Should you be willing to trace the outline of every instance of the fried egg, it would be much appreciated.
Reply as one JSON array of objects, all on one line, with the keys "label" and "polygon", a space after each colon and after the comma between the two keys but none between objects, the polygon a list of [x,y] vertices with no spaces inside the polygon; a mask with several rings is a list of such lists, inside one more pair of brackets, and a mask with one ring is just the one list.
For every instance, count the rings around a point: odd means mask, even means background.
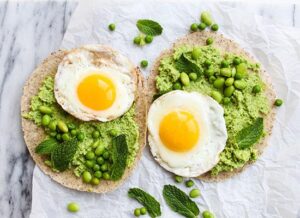
[{"label": "fried egg", "polygon": [[172,91],[163,95],[154,101],[150,107],[147,120],[148,132],[148,139],[152,154],[157,162],[165,169],[177,175],[188,177],[196,177],[210,170],[219,160],[219,155],[226,145],[227,133],[223,115],[224,113],[223,109],[215,100],[208,96],[195,92],[187,92],[186,91]]},{"label": "fried egg", "polygon": [[134,66],[127,58],[116,51],[106,46],[100,45],[89,45],[77,49],[71,50],[63,59],[59,65],[55,77],[55,83],[54,87],[55,97],[57,101],[62,107],[66,111],[77,118],[84,121],[97,120],[104,122],[118,118],[126,112],[134,102],[136,87],[136,78],[134,75]]}]

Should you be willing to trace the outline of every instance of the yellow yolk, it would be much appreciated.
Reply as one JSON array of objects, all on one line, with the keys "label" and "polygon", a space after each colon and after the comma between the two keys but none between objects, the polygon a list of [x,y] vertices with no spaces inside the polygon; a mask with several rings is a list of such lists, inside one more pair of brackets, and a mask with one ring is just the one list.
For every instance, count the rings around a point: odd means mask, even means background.
[{"label": "yellow yolk", "polygon": [[96,110],[104,110],[108,108],[114,103],[116,96],[116,89],[114,84],[111,79],[105,76],[106,75],[97,74],[93,74],[84,78],[78,85],[77,90],[77,94],[81,103],[85,106],[91,109]]},{"label": "yellow yolk", "polygon": [[159,131],[159,135],[164,145],[171,150],[177,152],[185,152],[191,150],[196,144],[198,140],[199,136],[199,126],[193,115],[189,112],[183,111],[173,111],[166,115],[162,120],[160,124]]}]

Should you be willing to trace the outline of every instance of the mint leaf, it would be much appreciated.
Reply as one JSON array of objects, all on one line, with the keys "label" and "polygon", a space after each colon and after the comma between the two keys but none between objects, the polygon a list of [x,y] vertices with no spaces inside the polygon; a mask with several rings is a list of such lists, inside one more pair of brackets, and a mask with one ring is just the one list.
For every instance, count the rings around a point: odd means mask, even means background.
[{"label": "mint leaf", "polygon": [[51,138],[46,140],[45,140],[38,145],[35,149],[35,152],[39,154],[44,155],[51,154],[51,153],[58,144],[56,140]]},{"label": "mint leaf", "polygon": [[117,180],[121,179],[124,172],[126,168],[126,164],[128,155],[128,146],[126,140],[126,136],[122,134],[112,139],[112,158],[113,162],[111,172],[111,179],[116,181]]},{"label": "mint leaf", "polygon": [[196,73],[198,77],[202,74],[203,71],[202,70],[199,66],[188,59],[185,54],[182,54],[179,59],[175,61],[175,67],[179,72],[192,73],[192,72]]},{"label": "mint leaf", "polygon": [[146,19],[141,19],[137,21],[136,25],[139,30],[143,33],[147,35],[156,36],[161,34],[163,30],[163,29],[160,24],[155,21]]},{"label": "mint leaf", "polygon": [[165,185],[163,189],[163,196],[166,202],[172,210],[188,218],[194,218],[198,216],[199,214],[199,209],[195,202],[190,199],[189,196],[175,186],[171,185]]},{"label": "mint leaf", "polygon": [[145,207],[146,207],[147,210],[150,216],[153,218],[160,216],[161,216],[161,214],[160,203],[152,196],[139,188],[130,188],[128,192],[129,197],[130,197],[135,199]]},{"label": "mint leaf", "polygon": [[263,118],[257,118],[252,124],[244,128],[236,134],[236,141],[239,146],[241,149],[245,149],[250,147],[257,142],[260,138],[262,136],[264,127],[263,122]]},{"label": "mint leaf", "polygon": [[75,139],[71,139],[71,140],[63,142],[54,148],[54,149],[51,154],[52,166],[56,169],[60,171],[63,171],[67,169],[75,154],[78,148],[78,141]]}]

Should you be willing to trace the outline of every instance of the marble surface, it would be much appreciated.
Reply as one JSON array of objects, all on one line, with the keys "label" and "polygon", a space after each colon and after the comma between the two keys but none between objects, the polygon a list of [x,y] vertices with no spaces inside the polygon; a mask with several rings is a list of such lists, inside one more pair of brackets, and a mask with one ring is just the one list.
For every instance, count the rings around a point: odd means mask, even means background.
[{"label": "marble surface", "polygon": [[[15,1],[5,2],[0,1],[0,6],[0,217],[28,217],[31,205],[31,188],[32,170],[34,165],[28,153],[23,140],[20,124],[20,98],[22,94],[22,88],[25,81],[36,65],[48,55],[52,51],[58,49],[71,16],[76,7],[76,2],[69,2],[65,1],[55,2],[51,1],[35,2],[19,2]],[[300,5],[292,4],[275,3],[265,4],[244,3],[236,2],[232,3],[228,2],[228,6],[238,7],[252,13],[256,13],[281,25],[300,28]]]}]

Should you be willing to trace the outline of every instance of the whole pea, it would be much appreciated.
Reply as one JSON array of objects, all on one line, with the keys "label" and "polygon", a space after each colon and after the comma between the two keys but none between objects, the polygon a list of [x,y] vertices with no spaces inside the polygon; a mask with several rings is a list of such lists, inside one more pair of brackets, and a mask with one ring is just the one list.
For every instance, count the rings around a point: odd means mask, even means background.
[{"label": "whole pea", "polygon": [[213,86],[218,89],[219,89],[223,88],[225,81],[226,80],[222,77],[217,78],[214,82],[213,85]]},{"label": "whole pea", "polygon": [[209,37],[208,39],[207,37],[206,43],[207,45],[211,45],[213,43],[213,39]]},{"label": "whole pea", "polygon": [[213,31],[218,31],[219,27],[218,24],[212,24],[211,29]]},{"label": "whole pea", "polygon": [[145,38],[145,42],[149,44],[150,43],[153,41],[153,36],[149,35],[148,34]]},{"label": "whole pea", "polygon": [[147,213],[147,209],[145,207],[141,207],[143,208],[140,208],[141,215],[145,215]]},{"label": "whole pea", "polygon": [[110,133],[110,135],[114,137],[118,135],[118,131],[115,129],[111,129],[109,133]]},{"label": "whole pea", "polygon": [[224,96],[226,97],[230,97],[233,93],[235,90],[234,86],[229,86],[225,88],[224,92]]},{"label": "whole pea", "polygon": [[134,215],[137,217],[141,215],[141,213],[140,208],[136,208],[134,211]]},{"label": "whole pea", "polygon": [[93,141],[92,148],[95,149],[100,145],[100,141],[98,140],[94,142]]},{"label": "whole pea", "polygon": [[87,160],[85,163],[85,165],[89,168],[93,168],[95,164],[96,163],[92,160]]},{"label": "whole pea", "polygon": [[78,204],[74,202],[70,202],[67,206],[68,211],[73,213],[78,212],[80,208]]},{"label": "whole pea", "polygon": [[140,65],[142,68],[146,68],[148,65],[148,61],[147,60],[143,60],[140,62]]},{"label": "whole pea", "polygon": [[99,145],[95,150],[95,154],[98,156],[102,155],[104,153],[105,147],[103,145]]},{"label": "whole pea", "polygon": [[103,174],[103,179],[108,180],[110,179],[110,174],[106,172],[104,173]]},{"label": "whole pea", "polygon": [[179,183],[183,182],[183,177],[181,176],[176,175],[174,176],[175,182]]},{"label": "whole pea", "polygon": [[58,121],[57,126],[58,128],[61,132],[66,133],[68,132],[68,128],[66,124],[62,121]]},{"label": "whole pea", "polygon": [[56,134],[56,138],[59,142],[60,140],[61,142],[62,138],[61,134]]},{"label": "whole pea", "polygon": [[82,175],[82,179],[84,183],[90,183],[92,179],[92,176],[90,172],[86,171],[84,171]]},{"label": "whole pea", "polygon": [[205,23],[201,22],[198,26],[198,29],[202,31],[203,30],[207,27]]},{"label": "whole pea", "polygon": [[140,36],[136,36],[133,41],[135,43],[133,44],[140,45],[142,38]]},{"label": "whole pea", "polygon": [[76,138],[80,141],[83,141],[85,136],[84,137],[84,133],[78,132],[76,137],[78,137]]},{"label": "whole pea", "polygon": [[189,194],[189,195],[191,198],[195,198],[200,196],[200,190],[198,189],[192,189]]},{"label": "whole pea", "polygon": [[227,78],[225,81],[225,86],[229,86],[233,85],[234,81],[234,78]]},{"label": "whole pea", "polygon": [[173,90],[181,90],[182,88],[181,83],[177,82],[173,84]]},{"label": "whole pea", "polygon": [[192,187],[194,184],[195,183],[191,180],[189,180],[185,182],[186,187]]},{"label": "whole pea", "polygon": [[224,68],[230,67],[229,66],[229,64],[227,60],[223,60],[221,63],[221,67]]},{"label": "whole pea", "polygon": [[214,218],[214,216],[211,212],[206,210],[207,211],[203,211],[202,216],[204,218]]},{"label": "whole pea", "polygon": [[234,68],[236,67],[232,68],[231,72],[232,74],[233,79],[234,78],[236,74],[236,68]]},{"label": "whole pea", "polygon": [[102,155],[105,160],[109,159],[110,155],[111,154],[107,151],[106,151],[102,154],[104,155]]},{"label": "whole pea", "polygon": [[219,103],[222,101],[222,97],[223,98],[221,93],[217,91],[212,91],[211,93],[211,97]]},{"label": "whole pea", "polygon": [[233,64],[236,65],[240,64],[241,62],[240,58],[236,57],[233,59]]},{"label": "whole pea", "polygon": [[236,70],[235,79],[241,79],[245,77],[247,73],[247,67],[245,63],[240,63],[240,64],[236,66]]},{"label": "whole pea", "polygon": [[101,171],[97,171],[94,173],[94,177],[98,178],[99,180],[102,176],[102,172]]},{"label": "whole pea", "polygon": [[252,90],[252,92],[256,94],[257,93],[261,92],[261,87],[259,85],[255,85]]},{"label": "whole pea", "polygon": [[104,172],[108,170],[108,167],[106,163],[102,164],[100,168],[102,172]]},{"label": "whole pea", "polygon": [[234,82],[234,86],[238,89],[242,90],[247,87],[245,86],[247,85],[245,81],[241,80],[237,80],[235,81]]},{"label": "whole pea", "polygon": [[220,70],[220,74],[225,77],[231,77],[232,73],[231,75],[231,69],[229,68],[223,68]]},{"label": "whole pea", "polygon": [[199,26],[195,23],[193,23],[192,25],[191,23],[190,30],[193,32],[197,31],[198,27]]},{"label": "whole pea", "polygon": [[53,120],[52,122],[51,120],[48,126],[49,129],[53,131],[55,131],[57,126],[57,121]]},{"label": "whole pea", "polygon": [[189,76],[190,80],[195,81],[197,80],[197,74],[195,73],[190,73]]},{"label": "whole pea", "polygon": [[223,102],[224,105],[226,105],[230,103],[231,101],[229,97],[224,97]]},{"label": "whole pea", "polygon": [[74,129],[70,131],[71,135],[74,136],[77,134],[77,130]]},{"label": "whole pea", "polygon": [[63,135],[62,133],[62,137],[63,141],[67,141],[70,140],[70,137],[68,133],[64,133]]},{"label": "whole pea", "polygon": [[185,86],[188,86],[190,82],[188,75],[186,73],[182,72],[180,75],[180,79],[181,83]]},{"label": "whole pea", "polygon": [[98,178],[94,177],[93,179],[92,177],[91,184],[94,185],[99,185],[100,181]]},{"label": "whole pea", "polygon": [[210,67],[212,63],[210,60],[205,60],[204,64],[206,67]]},{"label": "whole pea", "polygon": [[100,135],[99,131],[95,130],[94,132],[93,130],[92,137],[96,139],[96,137],[97,139]]},{"label": "whole pea", "polygon": [[114,31],[116,27],[117,26],[113,23],[111,23],[111,25],[110,23],[108,27],[110,31]]},{"label": "whole pea", "polygon": [[214,73],[214,69],[210,67],[211,68],[206,69],[204,72],[204,74],[208,77],[213,76],[215,72]]},{"label": "whole pea", "polygon": [[204,11],[203,13],[202,11],[200,18],[201,22],[205,23],[207,26],[211,26],[213,21],[211,15],[208,11]]},{"label": "whole pea", "polygon": [[87,160],[91,160],[95,158],[95,156],[94,152],[90,151],[88,151],[85,156]]},{"label": "whole pea", "polygon": [[98,157],[97,159],[97,163],[101,165],[105,162],[104,161],[103,157]]},{"label": "whole pea", "polygon": [[45,114],[42,118],[41,123],[43,126],[48,126],[50,123],[51,117],[49,115]]},{"label": "whole pea", "polygon": [[196,60],[200,57],[201,53],[201,49],[199,48],[193,48],[192,53],[192,57],[195,61]]},{"label": "whole pea", "polygon": [[39,109],[40,112],[44,114],[52,114],[52,109],[50,107],[46,106],[40,106]]},{"label": "whole pea", "polygon": [[97,164],[96,163],[93,167],[94,172],[95,171],[99,171],[100,170],[100,166]]},{"label": "whole pea", "polygon": [[209,79],[209,83],[213,83],[216,79],[216,77],[214,76],[210,76]]},{"label": "whole pea", "polygon": [[281,99],[276,99],[274,103],[274,105],[278,107],[282,105],[283,104],[283,100]]}]

